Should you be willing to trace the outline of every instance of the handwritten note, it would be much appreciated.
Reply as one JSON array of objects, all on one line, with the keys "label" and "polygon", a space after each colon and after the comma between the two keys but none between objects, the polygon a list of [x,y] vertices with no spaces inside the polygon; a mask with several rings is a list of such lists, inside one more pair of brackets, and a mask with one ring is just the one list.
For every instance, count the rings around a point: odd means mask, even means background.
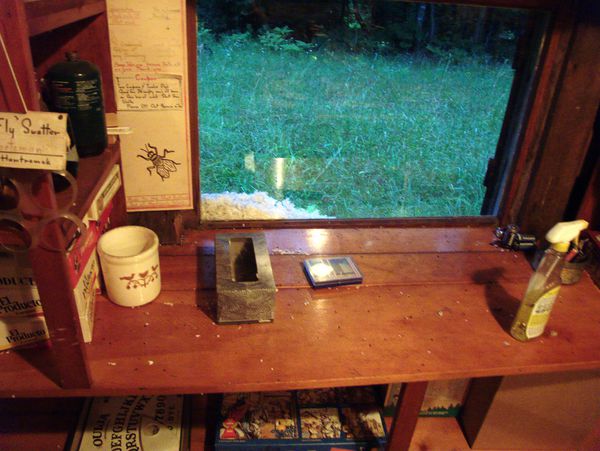
[{"label": "handwritten note", "polygon": [[182,89],[182,81],[180,76],[175,75],[171,76],[167,75],[156,74],[154,75],[139,75],[135,77],[116,77],[117,81],[118,101],[119,101],[118,108],[123,111],[148,110],[179,110],[183,109]]},{"label": "handwritten note", "polygon": [[179,0],[169,0],[165,1],[151,0],[144,1],[134,0],[109,0],[108,5],[108,11],[111,45],[111,54],[113,65],[113,70],[117,72],[128,72],[149,73],[153,72],[176,73],[183,71],[185,63],[182,59],[185,55],[185,35],[181,34],[183,14],[186,6]]},{"label": "handwritten note", "polygon": [[31,112],[24,114],[0,113],[0,167],[54,170],[64,170],[66,166],[66,158],[69,139],[66,129],[66,115],[58,113],[36,112]]},{"label": "handwritten note", "polygon": [[133,134],[121,136],[122,164],[127,207],[129,211],[193,209],[191,152],[198,150],[190,147],[190,131],[185,17],[186,0],[107,0],[107,7],[113,70],[119,125],[131,128]]}]

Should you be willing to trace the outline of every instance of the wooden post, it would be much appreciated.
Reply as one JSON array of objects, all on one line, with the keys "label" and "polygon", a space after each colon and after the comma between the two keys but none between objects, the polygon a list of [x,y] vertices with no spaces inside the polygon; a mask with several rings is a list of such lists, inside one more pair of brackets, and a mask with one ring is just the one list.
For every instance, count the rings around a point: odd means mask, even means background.
[{"label": "wooden post", "polygon": [[[68,262],[64,253],[46,251],[39,247],[28,252],[42,302],[55,360],[54,364],[59,373],[59,384],[66,388],[88,388],[91,384],[90,374],[86,359],[84,346],[75,299],[68,274]],[[2,89],[5,93],[2,106],[8,110],[17,112],[36,111],[40,109],[34,75],[34,70],[29,43],[29,33],[24,5],[21,0],[4,0],[0,12],[0,28],[8,56],[5,60],[13,68],[17,81],[11,76],[6,75],[7,68],[3,68]],[[49,173],[47,181],[39,194],[40,198],[49,200],[54,204]],[[58,242],[63,240],[56,223],[47,233]]]},{"label": "wooden post", "polygon": [[411,442],[425,394],[427,388],[428,382],[417,382],[405,383],[402,388],[398,401],[389,437],[387,448],[388,451],[401,451],[408,450]]}]

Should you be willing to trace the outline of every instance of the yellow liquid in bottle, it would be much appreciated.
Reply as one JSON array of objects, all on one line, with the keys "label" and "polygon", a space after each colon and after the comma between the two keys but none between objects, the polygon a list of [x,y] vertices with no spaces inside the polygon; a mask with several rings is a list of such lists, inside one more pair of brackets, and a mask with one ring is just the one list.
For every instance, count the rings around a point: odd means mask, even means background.
[{"label": "yellow liquid in bottle", "polygon": [[523,301],[522,301],[510,331],[511,335],[516,339],[520,341],[527,341],[542,335],[560,288],[560,271],[562,267],[562,255],[553,251],[547,251],[546,255],[537,270],[533,275],[528,285]]}]

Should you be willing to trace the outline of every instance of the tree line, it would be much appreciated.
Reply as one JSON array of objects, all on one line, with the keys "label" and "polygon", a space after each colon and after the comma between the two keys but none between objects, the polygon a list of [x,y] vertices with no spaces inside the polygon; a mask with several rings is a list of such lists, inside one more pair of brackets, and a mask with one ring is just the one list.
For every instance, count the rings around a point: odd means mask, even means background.
[{"label": "tree line", "polygon": [[355,52],[366,51],[392,54],[407,53],[443,57],[453,54],[455,58],[471,56],[481,56],[496,61],[504,61],[512,59],[518,39],[527,27],[529,16],[528,12],[504,8],[477,7],[443,4],[405,2],[394,0],[197,0],[197,10],[199,22],[204,29],[208,29],[218,39],[221,35],[250,31],[256,35],[269,30],[285,27],[290,30],[290,39],[313,44],[317,47],[344,49]]}]

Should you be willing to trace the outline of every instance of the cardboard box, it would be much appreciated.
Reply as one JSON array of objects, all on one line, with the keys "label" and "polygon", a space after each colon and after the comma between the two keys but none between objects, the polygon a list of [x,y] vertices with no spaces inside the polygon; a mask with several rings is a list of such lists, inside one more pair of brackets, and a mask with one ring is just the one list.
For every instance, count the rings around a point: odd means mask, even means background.
[{"label": "cardboard box", "polygon": [[220,407],[220,417],[216,433],[215,451],[232,451],[275,449],[280,451],[303,450],[363,450],[384,449],[386,441],[386,430],[381,411],[376,402],[376,395],[373,387],[358,387],[350,389],[348,388],[256,393],[233,393],[224,395]]},{"label": "cardboard box", "polygon": [[40,315],[5,317],[0,318],[0,351],[33,344],[42,341],[46,341],[49,337],[44,317]]},{"label": "cardboard box", "polygon": [[27,316],[34,314],[38,314],[42,312],[42,306],[36,283],[33,277],[33,273],[25,254],[0,254],[0,317]]},{"label": "cardboard box", "polygon": [[119,164],[115,164],[109,173],[93,201],[83,220],[86,224],[90,221],[102,222],[102,218],[106,215],[104,213],[107,206],[111,205],[112,201],[122,184]]},{"label": "cardboard box", "polygon": [[0,254],[0,351],[28,345],[47,340],[49,336],[46,324],[43,316],[42,305],[31,267],[29,266],[26,254]]},{"label": "cardboard box", "polygon": [[[450,417],[456,417],[460,412],[468,385],[470,379],[455,379],[449,380],[433,381],[429,382],[419,416]],[[401,389],[402,384],[389,384],[384,402],[384,412],[386,416],[393,416]]]},{"label": "cardboard box", "polygon": [[[96,248],[100,236],[106,227],[113,207],[112,196],[108,205],[103,205],[103,209],[98,211],[98,220],[88,220],[87,226],[88,232],[84,240],[68,254],[71,286],[72,285],[84,341],[91,342],[93,337],[94,318],[96,297],[100,292],[100,268]],[[89,219],[89,214],[85,217]]]},{"label": "cardboard box", "polygon": [[100,292],[99,277],[99,265],[96,251],[95,250],[88,256],[88,260],[73,290],[76,302],[84,342],[91,342],[93,334],[95,306],[96,295]]}]

